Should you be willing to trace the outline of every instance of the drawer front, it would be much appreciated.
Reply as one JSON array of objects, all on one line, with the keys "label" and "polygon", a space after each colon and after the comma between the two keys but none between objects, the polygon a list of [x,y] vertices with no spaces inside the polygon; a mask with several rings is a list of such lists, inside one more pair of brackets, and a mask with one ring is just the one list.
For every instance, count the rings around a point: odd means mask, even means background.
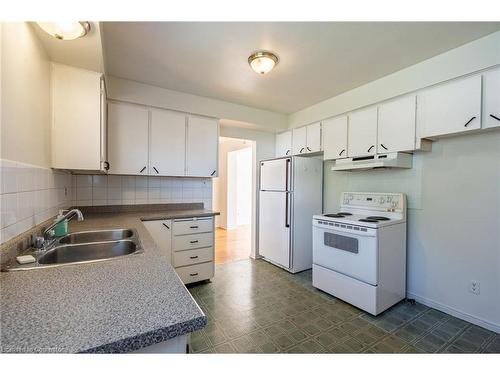
[{"label": "drawer front", "polygon": [[173,263],[174,267],[178,267],[190,265],[212,261],[214,260],[214,252],[213,247],[204,248],[192,250],[178,251],[173,254]]},{"label": "drawer front", "polygon": [[209,262],[207,263],[203,263],[189,266],[181,267],[175,269],[178,275],[184,284],[187,284],[212,278],[214,275],[214,262]]},{"label": "drawer front", "polygon": [[214,219],[210,218],[203,219],[187,220],[175,220],[173,227],[173,235],[181,235],[199,233],[209,232],[213,232],[213,220]]},{"label": "drawer front", "polygon": [[172,240],[173,248],[174,251],[181,251],[186,250],[213,246],[213,233],[201,233],[199,234],[188,235],[178,236],[174,236]]}]

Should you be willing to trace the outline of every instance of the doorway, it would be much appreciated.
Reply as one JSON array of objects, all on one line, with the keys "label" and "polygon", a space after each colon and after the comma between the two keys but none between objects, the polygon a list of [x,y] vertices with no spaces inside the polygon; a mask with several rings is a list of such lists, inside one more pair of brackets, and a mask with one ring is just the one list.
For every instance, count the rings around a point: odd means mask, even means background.
[{"label": "doorway", "polygon": [[250,140],[220,137],[219,144],[219,177],[215,178],[213,184],[213,194],[214,210],[221,212],[216,218],[215,249],[215,264],[221,264],[246,259],[250,256],[252,241],[252,207],[254,203],[253,195],[255,152],[255,142]]}]

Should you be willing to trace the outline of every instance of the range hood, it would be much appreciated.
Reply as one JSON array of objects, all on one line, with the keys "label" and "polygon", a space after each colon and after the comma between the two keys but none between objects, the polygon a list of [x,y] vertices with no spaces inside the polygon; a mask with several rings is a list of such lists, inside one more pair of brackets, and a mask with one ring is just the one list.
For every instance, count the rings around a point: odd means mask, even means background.
[{"label": "range hood", "polygon": [[412,168],[412,159],[413,155],[409,153],[404,153],[394,152],[396,153],[381,154],[370,156],[353,158],[341,159],[336,160],[334,165],[331,168],[332,171],[343,171],[366,170],[377,168],[405,168],[407,169]]}]

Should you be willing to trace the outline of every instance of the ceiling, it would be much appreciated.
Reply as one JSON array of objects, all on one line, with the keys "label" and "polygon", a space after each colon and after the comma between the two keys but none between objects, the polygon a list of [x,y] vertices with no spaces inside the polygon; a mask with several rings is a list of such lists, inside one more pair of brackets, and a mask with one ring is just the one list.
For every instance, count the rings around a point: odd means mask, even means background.
[{"label": "ceiling", "polygon": [[[103,22],[104,49],[107,74],[174,90],[288,114],[294,112],[479,38],[500,29],[500,22],[479,23],[475,22],[430,22],[412,23],[390,22],[363,22],[293,23],[287,22],[259,23],[159,22]],[[248,67],[247,58],[252,52],[259,49],[271,50],[280,57],[280,62],[272,72],[264,76],[259,76]]]}]

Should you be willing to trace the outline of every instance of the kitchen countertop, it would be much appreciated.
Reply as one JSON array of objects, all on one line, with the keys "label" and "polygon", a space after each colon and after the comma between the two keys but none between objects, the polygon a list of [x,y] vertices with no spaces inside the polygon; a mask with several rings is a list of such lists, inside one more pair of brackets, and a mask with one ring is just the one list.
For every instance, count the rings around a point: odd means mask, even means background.
[{"label": "kitchen countertop", "polygon": [[140,220],[172,219],[199,216],[216,216],[217,212],[206,210],[171,210],[165,211],[144,211],[120,213],[87,213],[83,222],[70,221],[70,231],[122,228],[136,228],[145,252],[107,261],[32,270],[0,273],[1,291],[1,352],[62,352],[66,353],[85,352],[129,352],[203,328],[207,324],[205,316],[147,231]]}]

